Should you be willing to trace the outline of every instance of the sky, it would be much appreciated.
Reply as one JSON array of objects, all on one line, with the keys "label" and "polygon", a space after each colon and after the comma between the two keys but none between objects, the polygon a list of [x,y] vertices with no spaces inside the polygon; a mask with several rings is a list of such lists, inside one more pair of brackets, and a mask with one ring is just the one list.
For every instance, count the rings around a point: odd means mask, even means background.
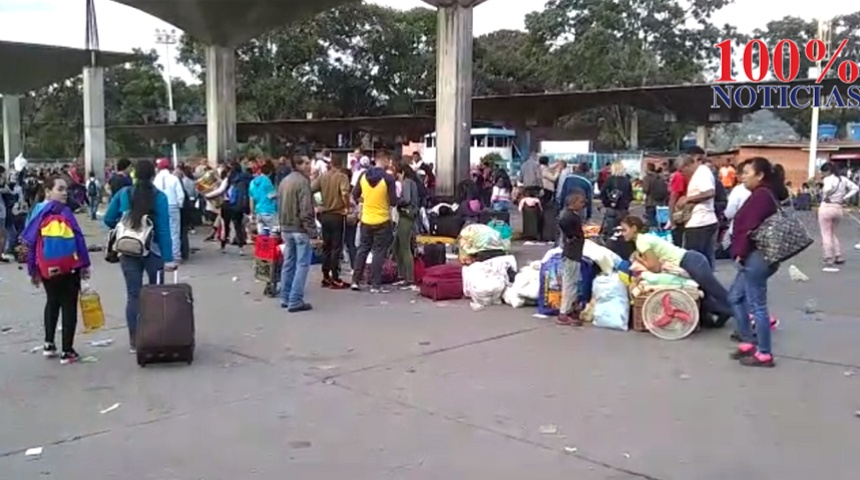
[{"label": "sky", "polygon": [[[85,0],[0,0],[0,40],[85,48]],[[127,52],[135,48],[149,49],[156,48],[162,56],[162,65],[166,56],[164,47],[155,43],[155,29],[174,29],[169,24],[132,8],[107,0],[96,0],[100,46],[102,50]],[[714,19],[717,24],[732,23],[745,33],[774,20],[789,15],[805,18],[829,17],[854,11],[857,7],[850,2],[831,0],[818,0],[814,2],[807,0],[735,0],[734,4],[717,13]],[[524,29],[524,15],[545,5],[545,0],[489,0],[475,9],[474,26],[476,36],[500,29]],[[427,5],[419,0],[367,0],[371,3],[404,9]],[[172,75],[191,80],[190,74],[175,62],[175,55],[171,54],[170,69]]]}]

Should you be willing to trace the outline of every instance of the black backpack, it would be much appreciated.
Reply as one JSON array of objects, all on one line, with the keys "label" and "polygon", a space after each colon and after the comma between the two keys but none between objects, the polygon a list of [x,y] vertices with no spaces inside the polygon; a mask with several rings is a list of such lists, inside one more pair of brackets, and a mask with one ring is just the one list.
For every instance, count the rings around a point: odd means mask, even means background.
[{"label": "black backpack", "polygon": [[99,189],[97,184],[95,180],[91,180],[88,182],[87,189],[87,194],[89,198],[94,198],[99,196]]},{"label": "black backpack", "polygon": [[667,182],[661,175],[652,175],[649,196],[651,200],[655,201],[659,204],[667,201],[669,196]]}]

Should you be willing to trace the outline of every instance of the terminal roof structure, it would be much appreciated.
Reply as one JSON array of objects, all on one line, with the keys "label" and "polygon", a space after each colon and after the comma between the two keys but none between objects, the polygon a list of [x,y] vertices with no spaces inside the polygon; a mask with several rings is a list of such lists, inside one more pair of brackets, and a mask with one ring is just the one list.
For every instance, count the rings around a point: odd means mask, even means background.
[{"label": "terminal roof structure", "polygon": [[359,3],[360,0],[113,0],[154,16],[174,25],[195,38],[207,44],[229,47],[238,45],[258,35],[283,25],[304,20],[326,10],[348,3]]},{"label": "terminal roof structure", "polygon": [[[81,74],[83,68],[91,64],[91,52],[87,50],[47,45],[0,41],[0,64],[5,67],[0,79],[0,94],[24,94],[38,88],[70,78]],[[129,62],[139,58],[136,54],[98,51],[97,56],[97,64],[104,67],[117,65]]]}]

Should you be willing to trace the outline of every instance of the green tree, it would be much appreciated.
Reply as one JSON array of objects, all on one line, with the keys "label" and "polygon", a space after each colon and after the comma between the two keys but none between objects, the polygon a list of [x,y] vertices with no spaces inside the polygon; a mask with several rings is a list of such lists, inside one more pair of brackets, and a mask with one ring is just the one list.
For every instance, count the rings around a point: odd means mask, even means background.
[{"label": "green tree", "polygon": [[[410,112],[413,100],[432,94],[435,83],[434,65],[435,59],[435,12],[424,8],[403,11],[367,4],[356,4],[330,10],[301,23],[289,25],[262,35],[237,48],[237,106],[240,118],[248,120],[272,120],[288,118],[304,118],[308,112],[317,117],[341,117]],[[193,38],[184,35],[180,48],[180,62],[203,79],[205,72],[205,47]]]},{"label": "green tree", "polygon": [[[817,36],[818,21],[814,19],[810,20],[787,16],[779,20],[768,22],[764,28],[755,30],[753,37],[763,39],[767,45],[772,48],[782,39],[790,39],[796,42],[801,52],[800,59],[800,78],[805,78],[809,68],[814,66],[803,53],[805,45]],[[848,41],[841,58],[860,61],[860,11],[834,19],[832,25],[832,50],[844,39]],[[808,138],[811,130],[811,109],[777,109],[773,112],[782,120],[789,124],[796,134],[802,138]],[[860,121],[860,109],[838,108],[840,109],[820,109],[820,123],[834,124],[839,128],[840,134],[844,134],[847,123]],[[784,65],[788,65],[788,51],[784,50]],[[835,67],[830,74],[831,78],[837,76]]]},{"label": "green tree", "polygon": [[[33,158],[54,158],[69,159],[79,157],[83,148],[83,107],[82,80],[79,76],[50,86],[38,89],[25,96],[22,102],[22,121],[26,154]],[[107,126],[168,123],[168,106],[166,85],[154,50],[146,53],[137,50],[144,57],[131,63],[107,68],[104,77],[105,121]],[[109,129],[107,133],[106,148],[108,156],[134,156],[155,154],[159,152],[158,147],[129,131]],[[173,79],[173,91],[179,122],[188,121],[200,116],[203,110],[202,94],[200,86],[190,86],[178,79]]]},{"label": "green tree", "polygon": [[474,45],[474,94],[478,96],[493,95],[506,95],[544,92],[552,89],[549,74],[549,58],[547,49],[531,35],[525,32],[513,30],[499,30],[476,38]]},{"label": "green tree", "polygon": [[[685,3],[675,0],[549,0],[545,10],[527,15],[526,22],[527,30],[547,47],[553,59],[550,72],[554,86],[559,89],[580,90],[674,84],[703,80],[703,70],[713,62],[713,45],[719,41],[725,32],[710,22],[711,15],[731,0],[701,0]],[[583,114],[577,117],[601,121],[601,141],[615,148],[625,148],[631,143],[629,127],[633,109],[626,106],[614,106]],[[658,143],[670,148],[688,127],[684,125],[668,125],[657,115],[640,112],[640,134],[643,145]]]}]

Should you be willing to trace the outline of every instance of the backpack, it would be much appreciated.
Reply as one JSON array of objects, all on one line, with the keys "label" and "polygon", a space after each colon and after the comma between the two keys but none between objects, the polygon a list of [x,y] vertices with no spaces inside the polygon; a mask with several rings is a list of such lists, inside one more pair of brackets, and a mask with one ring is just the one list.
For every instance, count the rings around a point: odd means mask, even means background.
[{"label": "backpack", "polygon": [[[143,215],[139,227],[135,229],[132,225],[130,211],[126,211],[112,233],[112,250],[118,254],[133,257],[146,257],[150,253],[152,241],[154,234],[154,227],[150,214]],[[129,197],[129,205],[131,202],[132,190],[130,189],[126,192]]]},{"label": "backpack", "polygon": [[144,215],[138,228],[133,228],[131,219],[130,212],[125,212],[116,227],[113,242],[113,250],[120,255],[125,255],[131,257],[145,257],[150,254],[152,240],[154,232],[154,225],[149,215]]},{"label": "backpack", "polygon": [[661,204],[667,201],[669,196],[667,183],[662,176],[654,175],[651,182],[649,197],[654,201]]},{"label": "backpack", "polygon": [[247,184],[244,182],[239,181],[229,188],[228,195],[228,205],[233,209],[245,212],[249,209],[249,198]]},{"label": "backpack", "polygon": [[87,185],[87,196],[90,198],[94,198],[99,196],[99,189],[96,181],[94,180],[90,180]]},{"label": "backpack", "polygon": [[48,279],[58,276],[72,273],[79,265],[80,259],[78,255],[76,233],[72,222],[61,213],[65,206],[58,208],[54,206],[52,211],[45,215],[40,224],[36,244],[36,262],[42,279]]}]

